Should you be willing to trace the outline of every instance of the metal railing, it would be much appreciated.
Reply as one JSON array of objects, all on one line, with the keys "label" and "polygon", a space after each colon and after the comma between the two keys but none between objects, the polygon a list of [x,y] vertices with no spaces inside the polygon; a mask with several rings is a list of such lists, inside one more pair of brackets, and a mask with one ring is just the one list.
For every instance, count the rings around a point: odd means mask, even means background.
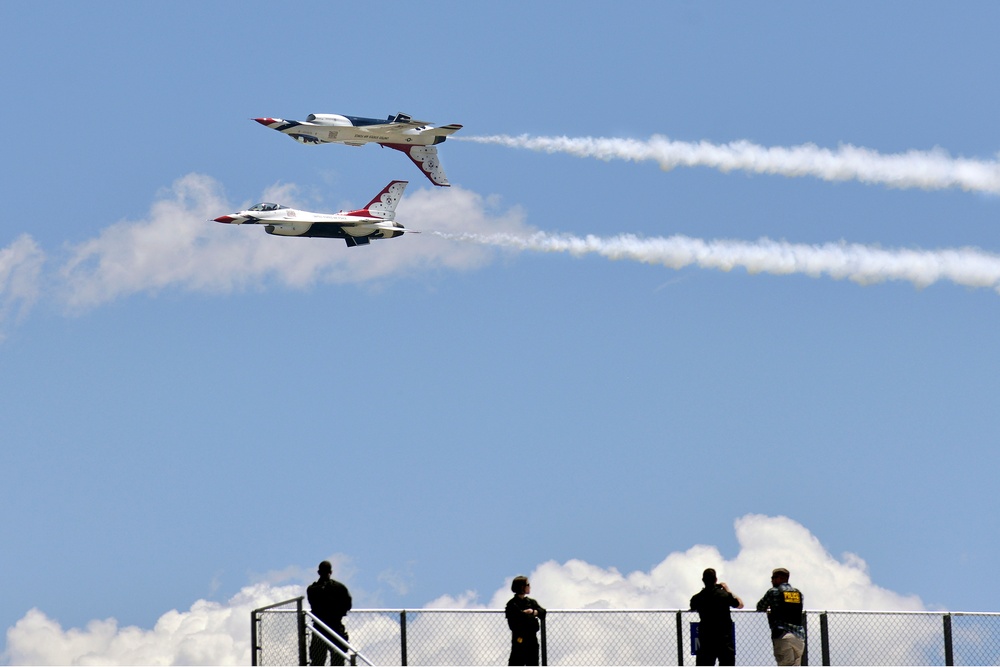
[{"label": "metal railing", "polygon": [[[804,664],[845,665],[936,665],[1000,664],[1000,613],[827,611],[810,610],[805,613],[807,636]],[[345,619],[353,641],[348,653],[374,665],[505,665],[510,651],[510,636],[503,610],[376,609],[352,611]],[[549,610],[539,633],[542,665],[695,665],[691,645],[691,623],[698,622],[698,613],[680,610]],[[306,665],[307,612],[302,611],[302,597],[253,611],[253,665]],[[766,615],[748,610],[733,611],[737,664],[772,665],[774,660]]]},{"label": "metal railing", "polygon": [[[359,660],[366,665],[372,666],[374,664],[363,655],[341,635],[311,612],[304,612],[299,616],[310,619],[312,623],[305,623],[305,630],[309,637],[309,642],[322,642],[331,651],[335,651],[343,660],[345,664],[357,665]],[[333,637],[337,641],[330,641]]]}]

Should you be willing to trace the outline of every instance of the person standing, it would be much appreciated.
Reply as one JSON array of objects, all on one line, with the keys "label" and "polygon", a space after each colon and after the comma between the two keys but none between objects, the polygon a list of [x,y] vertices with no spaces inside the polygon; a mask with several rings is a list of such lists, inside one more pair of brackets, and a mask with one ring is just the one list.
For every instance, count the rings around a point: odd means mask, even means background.
[{"label": "person standing", "polygon": [[[332,578],[332,564],[328,561],[322,561],[318,567],[319,579],[307,587],[307,596],[311,611],[316,617],[346,641],[350,638],[343,624],[343,618],[352,607],[352,599],[346,586]],[[314,634],[310,642],[310,665],[325,665],[328,651],[331,666],[341,666],[345,664],[343,657],[331,649],[322,639]],[[314,623],[315,630],[346,652],[347,648],[342,641]]]},{"label": "person standing", "polygon": [[530,582],[526,576],[516,576],[512,582],[511,589],[515,595],[508,602],[505,609],[505,615],[512,634],[511,652],[507,665],[539,665],[539,646],[537,634],[539,629],[539,619],[544,618],[546,611],[532,598],[527,595],[530,591]]},{"label": "person standing", "polygon": [[773,650],[777,665],[800,665],[805,647],[805,631],[802,624],[803,604],[803,594],[789,584],[790,572],[784,568],[775,568],[772,573],[771,581],[772,585],[755,607],[758,612],[767,611],[773,646]]},{"label": "person standing", "polygon": [[720,666],[735,665],[735,648],[733,636],[733,624],[729,608],[740,609],[744,607],[742,600],[731,593],[725,583],[718,582],[716,571],[712,568],[706,568],[702,577],[704,588],[690,599],[690,610],[698,612],[700,621],[698,628],[698,647],[696,653],[696,665],[715,665],[717,659]]}]

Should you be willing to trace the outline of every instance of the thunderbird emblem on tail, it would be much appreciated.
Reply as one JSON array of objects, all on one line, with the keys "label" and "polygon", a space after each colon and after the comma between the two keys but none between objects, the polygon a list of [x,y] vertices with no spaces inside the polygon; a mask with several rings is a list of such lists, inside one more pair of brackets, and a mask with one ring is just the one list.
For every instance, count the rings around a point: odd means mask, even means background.
[{"label": "thunderbird emblem on tail", "polygon": [[336,238],[344,239],[349,247],[369,244],[371,239],[384,239],[399,236],[405,232],[413,232],[394,220],[396,207],[402,196],[408,181],[392,181],[363,209],[332,214],[315,213],[291,208],[273,203],[260,203],[240,212],[217,217],[213,221],[230,224],[262,224],[268,234],[286,236]]},{"label": "thunderbird emblem on tail", "polygon": [[439,186],[450,186],[438,158],[436,145],[445,141],[447,137],[463,127],[457,123],[436,127],[423,121],[417,121],[405,114],[399,113],[384,120],[332,114],[310,114],[305,121],[286,120],[278,118],[254,118],[256,122],[283,133],[304,144],[339,143],[353,146],[374,143],[403,152],[416,164],[432,183]]}]

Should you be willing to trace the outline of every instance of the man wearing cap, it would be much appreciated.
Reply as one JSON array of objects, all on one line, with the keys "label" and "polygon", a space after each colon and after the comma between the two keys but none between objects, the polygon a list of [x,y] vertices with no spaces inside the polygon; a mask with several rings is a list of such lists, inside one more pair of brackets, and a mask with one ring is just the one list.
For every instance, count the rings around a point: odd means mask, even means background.
[{"label": "man wearing cap", "polygon": [[786,568],[775,568],[772,573],[771,580],[772,586],[756,605],[756,610],[767,612],[772,638],[774,655],[778,665],[800,665],[804,650],[805,631],[802,625],[803,603],[803,594],[788,583],[790,575]]},{"label": "man wearing cap", "polygon": [[[312,613],[321,621],[346,641],[350,639],[343,624],[343,618],[352,607],[352,599],[346,586],[332,578],[332,564],[328,561],[322,561],[318,567],[319,579],[307,587],[307,595]],[[313,635],[310,642],[310,665],[325,665],[327,653],[330,652],[330,665],[344,665],[344,658],[335,651],[331,650],[321,637]],[[347,647],[335,637],[318,625],[314,624],[317,631],[342,650],[346,651]]]},{"label": "man wearing cap", "polygon": [[537,635],[539,628],[539,619],[544,617],[546,612],[537,601],[527,596],[530,591],[530,582],[526,576],[518,576],[513,579],[511,587],[514,596],[506,605],[505,614],[512,636],[511,650],[508,665],[539,665],[539,645]]},{"label": "man wearing cap", "polygon": [[720,666],[735,665],[735,649],[733,635],[733,624],[730,613],[730,608],[743,609],[743,602],[729,591],[725,583],[718,582],[716,572],[712,567],[704,570],[702,578],[705,587],[690,599],[690,610],[698,612],[700,620],[697,633],[698,643],[696,654],[696,665],[715,665],[717,659]]}]

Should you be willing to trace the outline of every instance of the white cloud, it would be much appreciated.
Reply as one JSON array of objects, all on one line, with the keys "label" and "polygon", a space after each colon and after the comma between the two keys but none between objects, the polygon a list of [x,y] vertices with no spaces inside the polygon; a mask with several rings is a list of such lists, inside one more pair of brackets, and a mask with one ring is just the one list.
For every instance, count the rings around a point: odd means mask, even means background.
[{"label": "white cloud", "polygon": [[413,562],[411,561],[404,564],[403,568],[389,568],[379,573],[377,580],[381,583],[388,585],[396,594],[405,595],[409,592],[414,579],[413,566]]},{"label": "white cloud", "polygon": [[[834,558],[804,526],[786,517],[747,515],[734,522],[739,550],[734,558],[726,560],[715,546],[697,545],[683,552],[672,553],[652,569],[623,574],[614,568],[602,568],[579,560],[542,562],[530,574],[534,595],[548,609],[686,609],[690,598],[700,587],[700,576],[705,567],[715,567],[722,578],[750,609],[768,587],[770,570],[780,565],[792,571],[792,582],[804,592],[807,609],[892,610],[923,610],[919,596],[899,594],[875,585],[862,558],[850,553]],[[12,664],[246,664],[250,662],[250,610],[304,594],[302,585],[278,586],[262,581],[246,587],[224,604],[200,600],[187,611],[170,611],[163,615],[152,630],[119,626],[114,619],[94,620],[82,628],[64,629],[42,611],[33,608],[7,632],[7,646],[3,657]],[[456,609],[502,609],[510,595],[509,578],[483,605],[474,591],[438,597],[424,607],[429,610]],[[377,632],[380,641],[392,634],[392,623],[381,616],[356,615],[350,627],[351,637],[365,649],[365,637],[377,634],[370,624],[388,625]],[[454,619],[445,623],[430,614],[418,622],[437,629],[424,640],[456,650],[468,641],[464,630],[455,637],[434,636],[455,625]],[[494,635],[494,621],[477,615],[468,620],[488,636]],[[285,580],[302,572],[298,567],[267,574],[266,580]],[[925,640],[925,636],[902,636],[912,643]],[[911,654],[899,653],[900,660]]]},{"label": "white cloud", "polygon": [[[846,554],[839,560],[831,555],[805,527],[789,518],[747,515],[734,522],[740,548],[736,557],[727,561],[714,546],[696,545],[686,551],[671,554],[650,570],[623,574],[614,568],[604,569],[576,559],[561,563],[551,561],[538,565],[531,574],[533,593],[547,608],[607,608],[614,609],[687,608],[690,598],[700,587],[701,574],[706,567],[713,567],[748,607],[752,607],[768,588],[771,569],[786,566],[792,573],[792,582],[804,592],[808,609],[893,610],[920,610],[924,608],[919,597],[902,595],[879,587],[872,582],[865,561],[853,554]],[[489,607],[501,607],[512,594],[505,586],[492,596]]]},{"label": "white cloud", "polygon": [[[411,234],[359,248],[348,248],[341,240],[272,237],[256,226],[230,226],[210,221],[240,207],[225,200],[218,183],[205,175],[190,174],[178,180],[166,196],[154,203],[146,219],[113,223],[94,238],[72,247],[59,273],[63,300],[72,308],[84,309],[131,294],[172,288],[221,293],[250,288],[263,288],[273,283],[297,289],[324,282],[339,283],[365,282],[418,270],[437,269],[471,269],[493,260],[496,251],[454,244],[432,234]],[[416,230],[529,233],[519,209],[500,210],[495,201],[458,187],[408,192],[399,205],[396,220]],[[273,187],[264,197],[283,202],[296,197],[296,187],[286,184]]]},{"label": "white cloud", "polygon": [[[22,234],[5,248],[0,249],[0,328],[9,316],[17,319],[26,315],[38,297],[40,289],[40,278],[42,267],[46,259],[44,254],[33,239],[28,234]],[[0,341],[3,337],[2,328],[0,329]]]},{"label": "white cloud", "polygon": [[114,618],[90,621],[85,628],[63,629],[60,624],[37,609],[32,609],[7,632],[7,645],[3,657],[10,664],[59,665],[154,665],[187,664],[224,665],[251,664],[250,612],[254,609],[300,595],[302,589],[297,586],[273,587],[266,584],[257,584],[243,589],[225,604],[199,600],[186,611],[170,611],[162,615],[153,629],[147,630],[132,626],[120,627]]}]

